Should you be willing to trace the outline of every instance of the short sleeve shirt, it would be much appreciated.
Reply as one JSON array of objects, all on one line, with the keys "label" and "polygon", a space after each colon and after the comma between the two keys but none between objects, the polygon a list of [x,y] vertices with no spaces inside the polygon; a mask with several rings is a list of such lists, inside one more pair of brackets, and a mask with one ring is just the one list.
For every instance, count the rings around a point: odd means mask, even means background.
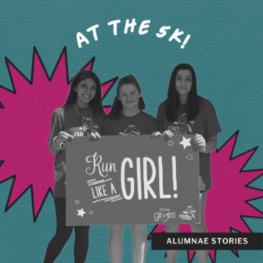
[{"label": "short sleeve shirt", "polygon": [[[74,104],[69,106],[66,106],[56,109],[51,118],[51,131],[48,139],[48,143],[52,142],[55,136],[59,135],[59,132],[64,131],[74,136],[75,137],[90,136],[92,125],[94,130],[101,134],[102,126],[102,121],[105,114],[98,114],[92,111],[91,115],[86,109],[87,117],[84,123],[82,123],[80,118],[76,112]],[[66,164],[65,150],[61,150],[55,157],[54,169],[54,173],[62,172],[62,166]],[[54,192],[53,197],[65,197],[65,176],[64,176],[55,183]],[[81,115],[85,115],[85,110],[81,110],[83,114]]]},{"label": "short sleeve shirt", "polygon": [[[200,107],[199,112],[196,118],[192,121],[187,122],[186,115],[187,105],[181,105],[179,108],[179,113],[178,120],[173,122],[169,121],[165,113],[166,107],[166,100],[159,105],[157,116],[158,129],[161,132],[168,130],[172,131],[174,135],[191,134],[195,134],[197,133],[202,135],[206,141],[210,138],[216,135],[222,131],[217,116],[215,108],[212,103],[208,100],[204,98],[199,96]],[[212,189],[211,176],[211,168],[210,153],[204,153],[200,152],[199,157],[199,163],[200,175],[206,185],[206,190]]]}]

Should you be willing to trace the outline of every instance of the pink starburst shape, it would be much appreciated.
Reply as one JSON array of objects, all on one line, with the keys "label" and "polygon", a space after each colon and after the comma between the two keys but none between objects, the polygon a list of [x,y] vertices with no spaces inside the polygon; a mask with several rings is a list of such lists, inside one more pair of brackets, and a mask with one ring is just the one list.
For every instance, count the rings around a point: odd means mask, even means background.
[{"label": "pink starburst shape", "polygon": [[[0,86],[1,107],[1,122],[5,126],[1,129],[0,178],[0,183],[13,178],[12,185],[5,210],[6,212],[27,190],[31,189],[33,217],[35,222],[49,191],[53,192],[54,181],[53,170],[54,156],[50,153],[47,141],[50,131],[50,118],[55,109],[63,105],[68,95],[71,81],[68,77],[67,54],[65,46],[60,56],[51,76],[49,77],[36,48],[34,46],[32,64],[31,80],[27,79],[8,58],[5,58],[7,67],[12,84],[13,90]],[[116,77],[102,84],[102,95],[104,99],[119,77]],[[82,69],[92,69],[95,60],[94,56]],[[110,110],[110,106],[105,106],[104,110],[107,114]]]},{"label": "pink starburst shape", "polygon": [[[251,170],[244,170],[244,167],[255,152],[257,147],[254,148],[235,157],[232,157],[239,130],[218,150],[211,153],[211,159],[213,189],[209,191],[207,195],[205,219],[208,232],[215,233],[229,233],[233,230],[240,232],[247,233],[252,232],[244,220],[243,217],[263,218],[263,214],[247,202],[258,199],[263,197],[263,191],[249,186],[249,184],[258,179],[263,173],[263,169]],[[156,225],[148,237],[150,239],[152,233],[160,233],[165,231],[165,225]],[[186,224],[181,224],[179,227],[179,232],[192,232],[190,225]],[[216,263],[216,250],[211,250],[208,252],[213,263]],[[195,252],[194,250],[188,250],[188,261],[192,262]],[[238,256],[238,251],[231,251],[237,256]]]}]

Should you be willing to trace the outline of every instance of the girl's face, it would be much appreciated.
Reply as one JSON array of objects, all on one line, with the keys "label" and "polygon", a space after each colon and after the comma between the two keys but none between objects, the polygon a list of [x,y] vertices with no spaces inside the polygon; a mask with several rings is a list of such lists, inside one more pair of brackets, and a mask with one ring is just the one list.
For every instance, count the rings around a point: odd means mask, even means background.
[{"label": "girl's face", "polygon": [[125,84],[121,86],[118,97],[122,104],[123,108],[128,109],[132,109],[139,108],[139,100],[141,96],[141,94],[137,88],[134,84]]},{"label": "girl's face", "polygon": [[190,70],[186,69],[181,69],[177,72],[176,77],[175,84],[177,93],[182,96],[187,96],[188,98],[188,95],[192,87],[192,75]]},{"label": "girl's face", "polygon": [[94,80],[90,78],[87,78],[78,83],[77,87],[74,89],[77,93],[77,103],[80,108],[84,108],[88,107],[89,102],[95,97],[96,93],[97,86]]}]

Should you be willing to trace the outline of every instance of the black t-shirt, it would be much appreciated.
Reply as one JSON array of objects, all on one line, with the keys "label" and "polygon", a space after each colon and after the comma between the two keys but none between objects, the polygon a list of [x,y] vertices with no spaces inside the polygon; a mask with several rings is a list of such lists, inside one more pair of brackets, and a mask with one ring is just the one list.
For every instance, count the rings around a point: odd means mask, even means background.
[{"label": "black t-shirt", "polygon": [[[197,117],[192,121],[188,122],[186,117],[187,105],[181,105],[179,108],[179,113],[178,120],[173,122],[169,121],[165,113],[166,105],[167,101],[166,100],[159,105],[157,116],[158,130],[161,132],[168,130],[172,131],[174,135],[191,134],[195,134],[197,133],[202,135],[206,141],[210,138],[216,135],[222,131],[216,113],[215,108],[212,103],[208,100],[198,95],[198,97],[200,104],[200,108]],[[211,168],[210,153],[204,153],[200,152],[199,157],[199,163],[200,175],[206,185],[206,190],[212,189],[211,178]]]}]

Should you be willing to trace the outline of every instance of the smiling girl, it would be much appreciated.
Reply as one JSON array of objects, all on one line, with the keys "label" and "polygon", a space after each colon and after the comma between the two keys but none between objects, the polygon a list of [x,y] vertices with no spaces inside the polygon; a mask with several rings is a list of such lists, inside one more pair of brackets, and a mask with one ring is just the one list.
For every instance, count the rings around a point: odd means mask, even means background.
[{"label": "smiling girl", "polygon": [[[136,78],[132,75],[127,75],[119,80],[117,88],[117,94],[114,100],[110,114],[106,116],[103,125],[103,135],[121,135],[125,136],[132,135],[150,135],[157,130],[157,125],[154,117],[142,111],[146,107],[142,95],[140,86]],[[147,248],[146,225],[142,224],[142,225],[136,224],[138,225],[130,225],[133,236],[133,245],[132,249],[133,261],[135,263],[143,263],[145,260]],[[108,243],[110,259],[111,263],[122,263],[123,246],[122,239],[124,225],[109,225],[109,239]]]},{"label": "smiling girl", "polygon": [[[175,135],[191,134],[195,134],[195,136],[191,142],[193,149],[199,150],[199,166],[200,174],[199,178],[200,198],[200,208],[201,220],[199,224],[192,224],[191,227],[193,232],[207,232],[205,221],[205,208],[207,191],[212,189],[211,180],[211,175],[210,152],[214,151],[217,147],[217,134],[222,131],[213,105],[209,100],[197,95],[197,84],[195,71],[191,65],[184,63],[176,66],[172,72],[169,84],[167,99],[159,105],[157,116],[158,128],[160,132],[164,132],[164,134],[170,138]],[[208,259],[208,250],[196,250],[197,256],[200,263],[207,263]],[[173,250],[167,250],[167,263],[174,263],[176,259],[177,251]],[[178,232],[178,225],[166,225],[166,232]]]},{"label": "smiling girl", "polygon": [[[46,263],[53,262],[58,256],[72,233],[73,227],[66,226],[66,219],[65,178],[66,180],[65,142],[73,140],[76,136],[91,136],[95,138],[100,137],[104,113],[102,105],[101,88],[101,84],[97,76],[94,72],[87,70],[82,70],[73,79],[68,97],[64,106],[55,110],[51,118],[51,132],[48,141],[51,153],[56,154],[54,168],[55,181],[54,194],[53,192],[54,199],[57,223],[56,233],[48,245],[44,262]],[[75,263],[80,263],[85,262],[88,250],[89,234],[89,226],[74,226],[75,234],[74,255]]]}]

